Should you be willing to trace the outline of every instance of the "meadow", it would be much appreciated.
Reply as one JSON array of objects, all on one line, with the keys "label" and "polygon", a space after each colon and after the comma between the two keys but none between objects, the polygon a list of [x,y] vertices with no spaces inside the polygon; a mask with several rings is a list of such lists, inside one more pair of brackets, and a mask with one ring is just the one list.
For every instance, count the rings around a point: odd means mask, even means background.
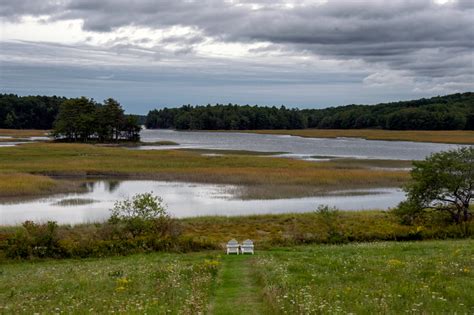
[{"label": "meadow", "polygon": [[456,313],[461,314],[474,312],[474,298],[471,293],[474,289],[474,240],[449,241],[356,243],[344,245],[311,245],[287,247],[275,247],[269,250],[261,250],[257,241],[255,256],[226,256],[220,251],[182,254],[164,253],[141,254],[124,257],[72,260],[46,260],[22,262],[12,261],[0,264],[0,313],[93,313],[106,312],[137,314],[149,313],[164,314],[299,314],[342,313],[382,313],[389,314],[412,313]]},{"label": "meadow", "polygon": [[[30,143],[12,147],[0,148],[0,188],[0,197],[24,196],[63,191],[64,187],[69,191],[70,186],[57,178],[112,177],[121,178],[152,179],[242,185],[243,189],[240,193],[242,198],[267,198],[292,197],[316,195],[332,190],[339,190],[359,188],[390,187],[399,187],[408,180],[409,176],[407,169],[384,169],[383,165],[407,167],[410,162],[398,162],[378,160],[354,161],[346,159],[330,161],[313,162],[283,158],[263,156],[257,156],[253,153],[239,152],[223,152],[217,155],[206,155],[198,151],[188,150],[134,150],[118,147],[107,147],[85,144],[47,143]],[[15,185],[8,179],[12,174],[19,179]]]},{"label": "meadow", "polygon": [[246,132],[264,134],[289,135],[313,138],[325,138],[348,137],[361,138],[369,140],[402,141],[427,142],[440,143],[465,144],[474,144],[474,131],[468,130],[436,130],[432,131],[418,130],[402,130],[398,131],[392,130],[366,129],[299,129],[295,130],[262,130],[238,131],[241,132]]}]

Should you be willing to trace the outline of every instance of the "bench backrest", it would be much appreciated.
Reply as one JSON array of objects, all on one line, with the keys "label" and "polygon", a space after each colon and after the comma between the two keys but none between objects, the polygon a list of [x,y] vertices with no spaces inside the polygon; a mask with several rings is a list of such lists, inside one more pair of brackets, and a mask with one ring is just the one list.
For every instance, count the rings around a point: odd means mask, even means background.
[{"label": "bench backrest", "polygon": [[237,247],[239,246],[238,242],[234,239],[230,240],[227,244],[227,247]]},{"label": "bench backrest", "polygon": [[253,245],[254,245],[252,240],[245,240],[242,245],[242,246],[247,247],[253,247]]}]

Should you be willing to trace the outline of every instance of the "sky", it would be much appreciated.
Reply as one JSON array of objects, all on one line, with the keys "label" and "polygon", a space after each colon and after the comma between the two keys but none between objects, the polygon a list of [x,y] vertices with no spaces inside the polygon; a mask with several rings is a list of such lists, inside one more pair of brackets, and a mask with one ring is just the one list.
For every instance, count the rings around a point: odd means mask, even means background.
[{"label": "sky", "polygon": [[168,0],[0,0],[0,93],[13,93],[21,95],[59,95],[69,97],[87,96],[99,101],[112,97],[118,100],[129,113],[146,114],[150,109],[191,104],[225,103],[272,105],[305,108],[318,108],[356,103],[373,104],[382,102],[413,99],[474,90],[474,0]]}]

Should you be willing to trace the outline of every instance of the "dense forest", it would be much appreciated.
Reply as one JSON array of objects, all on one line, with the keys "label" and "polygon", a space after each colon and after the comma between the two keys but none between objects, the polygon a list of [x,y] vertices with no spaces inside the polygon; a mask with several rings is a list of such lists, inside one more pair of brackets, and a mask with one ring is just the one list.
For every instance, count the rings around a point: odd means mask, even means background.
[{"label": "dense forest", "polygon": [[87,142],[91,141],[98,142],[115,142],[124,140],[129,141],[139,141],[141,128],[136,117],[132,115],[125,115],[123,109],[119,103],[111,98],[105,100],[103,104],[97,103],[93,100],[82,97],[81,98],[67,99],[60,105],[58,114],[54,122],[52,135],[58,140],[70,142]]},{"label": "dense forest", "polygon": [[54,96],[20,96],[13,94],[0,94],[0,128],[23,129],[53,129],[53,136],[64,141],[70,141],[83,142],[88,141],[111,142],[122,140],[138,141],[141,128],[145,121],[145,116],[128,115],[124,114],[124,110],[118,102],[110,98],[105,100],[103,104],[96,102],[92,99],[83,98],[69,98]]},{"label": "dense forest", "polygon": [[51,129],[55,119],[59,111],[59,106],[67,99],[63,97],[51,96],[26,96],[22,97],[12,94],[0,94],[0,128],[23,129]]},{"label": "dense forest", "polygon": [[[177,108],[167,108],[150,111],[147,116],[134,116],[138,124],[144,124],[149,128],[171,128],[183,130],[212,130],[225,129],[234,130],[257,129],[297,129],[310,128],[333,129],[356,129],[371,128],[401,130],[448,130],[463,129],[474,130],[474,93],[469,92],[416,100],[370,105],[351,105],[318,109],[290,109],[283,106],[275,107],[224,105],[191,106],[187,105]],[[0,94],[0,128],[31,129],[52,129],[61,105],[70,99],[56,96],[19,96],[12,94]],[[91,100],[96,108],[102,105]]]},{"label": "dense forest", "polygon": [[474,93],[469,92],[461,94],[455,94],[424,99],[371,105],[351,105],[319,109],[307,109],[303,110],[280,107],[240,106],[231,104],[225,105],[220,104],[203,106],[194,106],[186,105],[179,108],[167,108],[149,111],[146,121],[146,128],[172,128],[182,130],[221,130],[272,129],[298,129],[309,128],[332,129],[356,129],[371,128],[395,130],[454,130],[461,129],[474,130]]}]

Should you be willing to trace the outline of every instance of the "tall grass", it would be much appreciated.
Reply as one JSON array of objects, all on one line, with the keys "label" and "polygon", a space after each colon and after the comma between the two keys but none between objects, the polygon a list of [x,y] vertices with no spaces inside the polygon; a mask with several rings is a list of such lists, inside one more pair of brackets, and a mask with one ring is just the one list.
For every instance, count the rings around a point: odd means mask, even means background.
[{"label": "tall grass", "polygon": [[401,314],[405,313],[436,314],[468,314],[474,312],[474,263],[472,259],[474,252],[474,242],[471,240],[440,242],[353,244],[341,246],[309,246],[278,250],[263,253],[254,263],[255,275],[262,281],[265,302],[272,314],[349,314]]},{"label": "tall grass", "polygon": [[0,173],[0,197],[10,196],[25,195],[23,194],[31,195],[45,193],[49,193],[55,191],[58,185],[57,181],[49,177],[40,175],[36,175],[21,173]]},{"label": "tall grass", "polygon": [[78,314],[92,314],[112,313],[135,314],[202,314],[206,311],[219,265],[216,255],[205,253],[183,255],[173,254],[137,255],[128,257],[91,260],[46,261],[41,263],[13,263],[0,265],[0,314],[51,314],[55,313]]}]

